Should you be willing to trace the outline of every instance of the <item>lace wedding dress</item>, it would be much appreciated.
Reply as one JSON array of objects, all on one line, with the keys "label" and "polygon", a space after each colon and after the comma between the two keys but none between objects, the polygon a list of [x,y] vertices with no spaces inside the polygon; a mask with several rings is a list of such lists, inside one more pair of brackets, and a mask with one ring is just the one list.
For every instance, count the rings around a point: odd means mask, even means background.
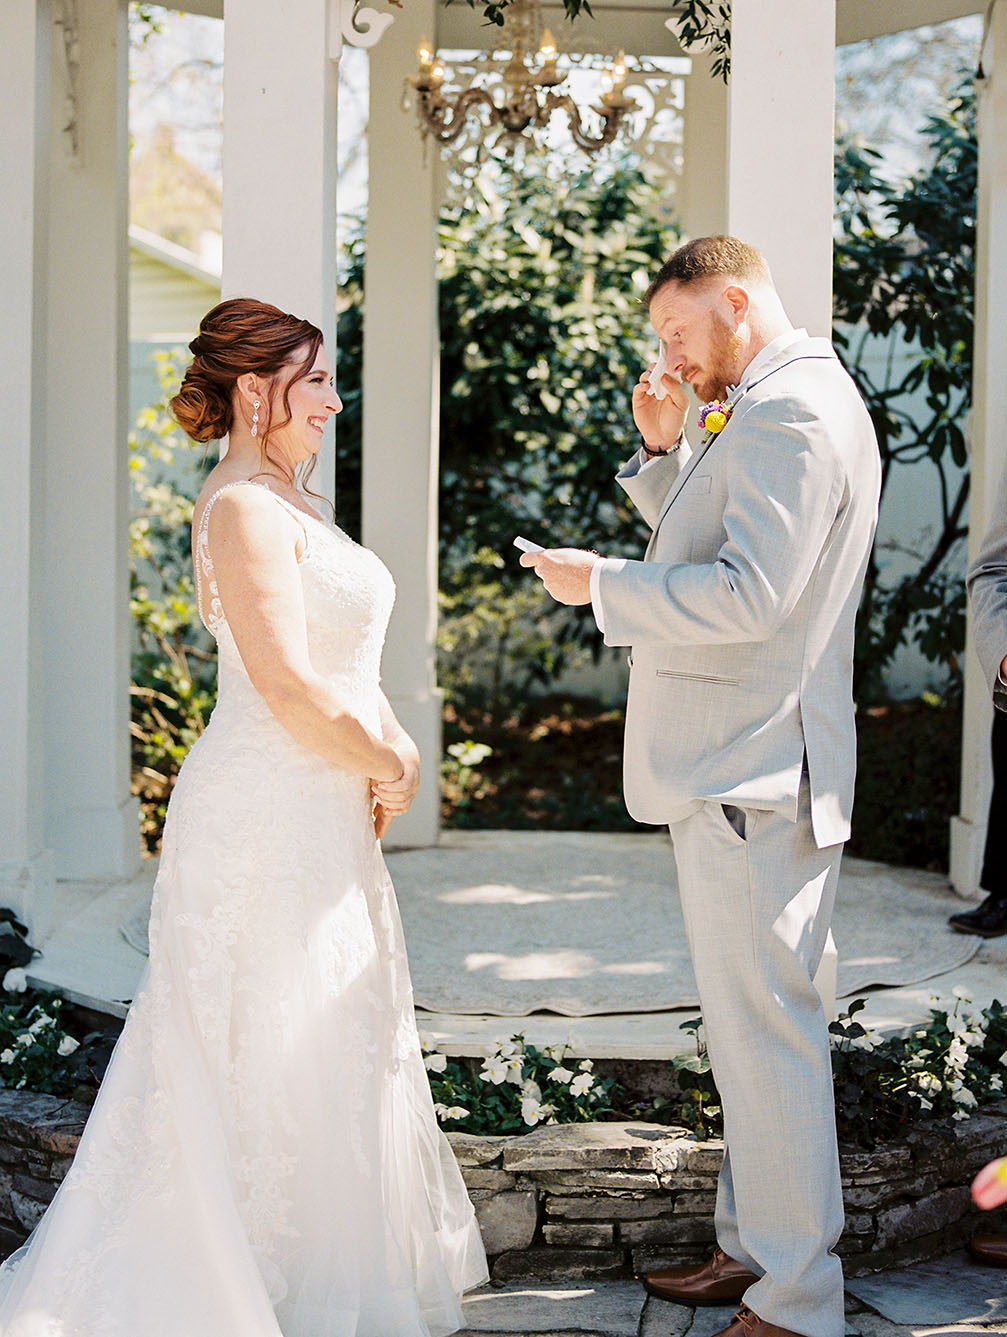
[{"label": "lace wedding dress", "polygon": [[[463,1326],[457,1295],[486,1278],[485,1257],[463,1183],[433,1110],[416,1031],[404,945],[394,895],[370,821],[368,781],[330,765],[296,743],[276,721],[244,670],[218,598],[207,541],[209,513],[222,488],[205,507],[196,545],[204,620],[219,642],[219,699],[208,727],[184,763],[169,808],[151,914],[149,966],[67,1177],[31,1240],[0,1270],[0,1336],[9,1337],[440,1337]],[[379,654],[395,590],[377,556],[272,494],[303,525],[307,543],[300,565],[312,663],[335,682],[352,712],[378,732]]]}]

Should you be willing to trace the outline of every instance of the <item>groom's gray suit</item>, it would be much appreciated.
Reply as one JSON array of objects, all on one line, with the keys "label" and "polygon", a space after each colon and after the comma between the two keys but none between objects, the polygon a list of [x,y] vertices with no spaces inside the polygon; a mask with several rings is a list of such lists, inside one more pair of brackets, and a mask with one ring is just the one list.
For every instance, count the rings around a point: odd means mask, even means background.
[{"label": "groom's gray suit", "polygon": [[718,1194],[717,1228],[720,1247],[762,1278],[744,1298],[762,1320],[810,1337],[841,1337],[844,1330],[840,1263],[830,1252],[842,1229],[842,1216],[826,1024],[812,981],[828,933],[842,844],[849,834],[855,764],[852,670],[854,620],[877,517],[881,469],[872,424],[857,391],[827,342],[801,333],[780,336],[752,360],[732,398],[733,415],[718,436],[648,463],[641,451],[618,477],[654,531],[644,561],[604,559],[592,579],[592,602],[607,645],[632,645],[625,751],[625,789],[629,811],[641,821],[670,825],[710,1054],[723,1101],[728,1152]]},{"label": "groom's gray suit", "polygon": [[1007,652],[1007,473],[1000,483],[989,529],[984,536],[978,553],[968,569],[966,581],[972,607],[972,630],[978,655],[989,685],[995,707],[1001,711],[1007,711],[1007,686],[1000,672],[1002,662]]}]

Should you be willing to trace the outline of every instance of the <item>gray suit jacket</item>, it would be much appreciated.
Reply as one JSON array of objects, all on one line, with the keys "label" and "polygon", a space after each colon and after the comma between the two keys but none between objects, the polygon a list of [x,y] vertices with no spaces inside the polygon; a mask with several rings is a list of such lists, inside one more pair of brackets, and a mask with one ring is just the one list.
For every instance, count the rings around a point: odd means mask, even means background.
[{"label": "gray suit jacket", "polygon": [[606,645],[632,645],[624,766],[627,807],[638,820],[658,825],[682,819],[707,799],[783,812],[795,821],[804,756],[811,786],[813,835],[821,848],[849,836],[856,753],[852,680],[854,621],[877,518],[881,468],[873,427],[858,393],[827,340],[806,338],[779,352],[735,393],[733,415],[721,433],[692,452],[687,447],[644,468],[639,454],[617,476],[654,531],[644,560],[606,559],[599,573],[598,595]]},{"label": "gray suit jacket", "polygon": [[977,651],[993,697],[994,705],[1001,710],[1007,710],[1007,688],[999,679],[999,667],[1007,651],[1007,473],[1001,482],[990,526],[983,539],[979,552],[967,571],[966,583],[972,607],[972,627]]}]

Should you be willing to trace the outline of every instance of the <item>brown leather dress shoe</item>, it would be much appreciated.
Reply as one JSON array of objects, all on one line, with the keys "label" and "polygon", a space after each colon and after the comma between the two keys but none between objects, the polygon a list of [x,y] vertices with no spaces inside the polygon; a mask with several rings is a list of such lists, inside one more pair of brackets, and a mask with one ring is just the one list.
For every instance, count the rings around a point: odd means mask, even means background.
[{"label": "brown leather dress shoe", "polygon": [[968,1243],[967,1248],[970,1255],[976,1261],[989,1266],[1007,1267],[1007,1234],[975,1235]]},{"label": "brown leather dress shoe", "polygon": [[731,1324],[714,1337],[801,1337],[801,1335],[773,1324],[763,1321],[752,1311],[744,1306],[735,1315]]},{"label": "brown leather dress shoe", "polygon": [[758,1281],[759,1277],[728,1256],[724,1251],[718,1248],[706,1264],[675,1267],[645,1274],[643,1280],[644,1287],[649,1294],[658,1298],[690,1306],[708,1306],[729,1304],[740,1300],[749,1286]]}]

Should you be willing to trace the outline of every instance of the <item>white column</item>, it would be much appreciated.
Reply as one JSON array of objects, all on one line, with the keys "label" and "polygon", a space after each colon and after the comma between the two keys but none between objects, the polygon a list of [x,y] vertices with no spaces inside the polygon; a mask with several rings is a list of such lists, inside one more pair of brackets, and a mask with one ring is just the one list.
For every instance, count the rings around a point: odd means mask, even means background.
[{"label": "white column", "polygon": [[[131,874],[139,865],[138,803],[130,794],[128,549],[127,174],[127,87],[128,45],[126,0],[89,0],[86,6],[53,4],[51,133],[49,137],[48,254],[45,380],[45,667],[47,843],[55,849],[57,875],[81,878]],[[66,29],[77,14],[77,31]]]},{"label": "white column", "polygon": [[[976,275],[975,353],[971,436],[969,558],[973,559],[991,518],[991,509],[1007,463],[1007,438],[1002,427],[1007,418],[1007,380],[1002,372],[1007,363],[1007,329],[1003,317],[1007,295],[1007,2],[998,0],[993,9],[989,39],[983,53],[983,66],[988,78],[979,95],[979,200]],[[971,896],[977,891],[985,834],[991,782],[989,739],[992,715],[989,692],[969,635],[966,653],[960,813],[951,822],[951,882],[962,895]]]},{"label": "white column", "polygon": [[[756,246],[766,255],[785,309],[796,326],[805,326],[812,335],[831,336],[832,316],[835,0],[732,0],[731,73],[728,96],[727,231]],[[828,1015],[835,1015],[835,948],[831,933],[816,982]]]},{"label": "white column", "polygon": [[363,485],[362,523],[364,541],[381,555],[396,577],[397,599],[384,656],[384,688],[400,721],[418,742],[423,764],[423,785],[411,812],[392,825],[390,843],[413,845],[433,844],[438,832],[442,700],[436,686],[435,641],[437,614],[438,338],[435,262],[436,229],[435,146],[425,155],[413,116],[401,111],[402,77],[415,68],[417,44],[422,35],[436,41],[434,0],[410,0],[371,55],[370,146],[364,336]]},{"label": "white column", "polygon": [[49,21],[46,4],[24,3],[0,7],[0,98],[4,131],[0,138],[0,177],[7,185],[0,202],[0,254],[6,256],[3,319],[0,323],[0,431],[6,483],[0,494],[0,620],[5,638],[0,663],[0,734],[4,741],[4,762],[0,770],[0,902],[25,918],[37,938],[36,911],[48,901],[52,883],[51,851],[46,847],[44,823],[44,668],[42,654],[42,573],[44,429],[44,335],[39,314],[45,278],[44,150],[49,120]]},{"label": "white column", "polygon": [[[223,295],[260,298],[320,326],[330,358],[334,363],[336,302],[337,66],[340,44],[338,7],[321,0],[238,0],[225,6],[223,169]],[[334,446],[331,426],[310,486],[332,499],[334,486]]]},{"label": "white column", "polygon": [[683,145],[684,171],[676,193],[676,211],[686,239],[721,234],[727,230],[728,154],[728,87],[719,76],[713,77],[710,72],[711,58],[706,54],[689,52],[693,68],[685,83],[685,99]]},{"label": "white column", "polygon": [[[806,326],[811,334],[828,336],[831,331],[834,117],[835,0],[734,0],[732,11],[732,64],[729,91],[729,157],[727,231],[758,247],[766,255],[787,312],[797,326]],[[703,170],[700,164],[691,161],[689,171]]]}]

